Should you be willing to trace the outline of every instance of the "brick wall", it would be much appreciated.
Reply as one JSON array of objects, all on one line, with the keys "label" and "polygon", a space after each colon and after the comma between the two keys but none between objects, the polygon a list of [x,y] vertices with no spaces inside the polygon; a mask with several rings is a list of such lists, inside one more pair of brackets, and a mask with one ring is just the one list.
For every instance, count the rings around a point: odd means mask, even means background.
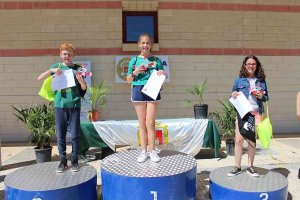
[{"label": "brick wall", "polygon": [[[300,13],[296,11],[300,5],[298,1],[271,1],[266,0],[256,1],[236,1],[232,0],[218,1],[183,1],[149,1],[140,1],[145,3],[144,8],[158,9],[159,23],[159,51],[154,54],[169,55],[171,74],[171,82],[164,85],[163,97],[158,114],[158,118],[193,117],[193,110],[181,107],[182,102],[187,96],[184,89],[190,85],[208,78],[208,89],[205,95],[205,102],[209,104],[209,112],[219,108],[218,99],[228,99],[234,79],[238,74],[242,59],[249,53],[254,53],[261,59],[267,75],[267,81],[270,93],[269,109],[275,133],[294,133],[299,132],[300,124],[296,119],[295,102],[296,95],[300,87],[299,75],[300,51]],[[102,119],[135,119],[136,115],[130,101],[130,86],[126,84],[117,84],[114,80],[114,63],[115,55],[137,53],[132,51],[122,52],[122,9],[137,9],[129,6],[135,5],[136,1],[86,1],[84,6],[76,8],[76,1],[58,4],[54,1],[39,1],[39,7],[28,0],[19,2],[13,1],[0,2],[0,40],[0,78],[2,82],[0,86],[0,135],[3,141],[16,141],[23,140],[27,135],[26,129],[15,121],[10,105],[25,105],[44,102],[37,94],[41,84],[36,79],[39,73],[45,70],[53,63],[59,61],[58,52],[59,44],[66,41],[72,42],[78,49],[76,60],[90,60],[92,64],[93,80],[106,80],[113,86],[108,96],[108,104],[102,115]]]}]

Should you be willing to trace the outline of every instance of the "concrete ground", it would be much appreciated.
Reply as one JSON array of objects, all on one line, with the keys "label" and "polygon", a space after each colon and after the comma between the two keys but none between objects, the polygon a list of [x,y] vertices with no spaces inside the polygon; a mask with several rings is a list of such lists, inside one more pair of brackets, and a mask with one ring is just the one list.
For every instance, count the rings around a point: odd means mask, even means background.
[{"label": "concrete ground", "polygon": [[[300,167],[300,138],[296,137],[291,137],[289,138],[277,138],[272,141],[270,149],[265,150],[260,148],[259,141],[258,143],[254,165],[256,167],[270,170],[278,172],[288,178],[288,200],[296,200],[300,199],[300,190],[299,192],[300,179],[298,179],[298,171]],[[225,150],[225,145],[223,142],[222,145],[219,158],[215,158],[213,150],[209,149],[202,149],[196,157],[197,163],[197,200],[206,200],[210,199],[209,190],[209,173],[213,170],[221,167],[234,165],[234,156],[227,156]],[[35,156],[32,147],[25,144],[2,144],[1,150],[2,168],[0,172],[0,199],[5,199],[5,193],[4,180],[6,175],[22,167],[35,164]],[[101,165],[101,160],[96,160],[87,163],[97,169],[98,175]],[[53,160],[58,160],[57,146],[54,146],[52,154],[53,156]],[[98,149],[91,149],[88,153],[94,154],[98,157],[100,150]],[[101,194],[101,180],[99,175],[96,182],[99,186],[98,193]],[[242,164],[243,166],[247,166],[247,155],[243,155]],[[67,152],[71,152],[71,148],[68,146]],[[126,148],[121,148],[116,151],[126,150]]]}]

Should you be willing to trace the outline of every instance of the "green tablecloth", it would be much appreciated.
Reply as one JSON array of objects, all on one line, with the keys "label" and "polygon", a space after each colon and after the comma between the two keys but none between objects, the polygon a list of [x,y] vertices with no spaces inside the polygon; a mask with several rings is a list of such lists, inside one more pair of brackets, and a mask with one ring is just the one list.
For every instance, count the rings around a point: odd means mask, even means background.
[{"label": "green tablecloth", "polygon": [[85,154],[86,151],[91,147],[99,147],[104,148],[108,147],[105,143],[101,138],[95,129],[92,123],[88,121],[84,121],[80,123],[80,127],[81,129],[79,139],[79,154]]},{"label": "green tablecloth", "polygon": [[[102,147],[100,148],[108,147],[105,143],[101,138],[95,129],[92,123],[88,121],[80,122],[81,130],[79,146],[79,154],[83,154],[91,147]],[[203,140],[203,143],[202,147],[206,148],[210,148],[214,149],[215,158],[216,157],[218,157],[218,152],[221,145],[221,142],[219,133],[215,124],[212,120],[208,120],[208,124],[205,133]]]},{"label": "green tablecloth", "polygon": [[206,148],[210,148],[214,149],[215,157],[218,157],[219,147],[220,149],[221,145],[220,135],[217,128],[215,124],[212,120],[209,120],[208,123],[206,131],[204,136],[203,143],[202,147]]}]

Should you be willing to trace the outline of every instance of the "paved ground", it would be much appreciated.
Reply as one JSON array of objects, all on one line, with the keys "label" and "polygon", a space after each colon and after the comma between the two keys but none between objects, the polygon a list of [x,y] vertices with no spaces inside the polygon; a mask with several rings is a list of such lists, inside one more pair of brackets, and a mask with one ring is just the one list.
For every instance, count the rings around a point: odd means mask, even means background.
[{"label": "paved ground", "polygon": [[[261,149],[258,141],[258,145],[255,160],[255,166],[261,169],[266,169],[278,172],[288,178],[288,200],[296,200],[300,199],[300,193],[299,189],[300,181],[298,178],[298,171],[300,167],[300,137],[298,138],[278,138],[271,142],[271,149],[265,150]],[[210,199],[209,190],[209,174],[211,171],[220,167],[231,166],[234,164],[234,156],[227,156],[224,150],[225,145],[222,142],[222,147],[220,150],[220,158],[214,158],[214,152],[210,149],[202,149],[199,154],[195,157],[197,160],[197,200],[206,200]],[[34,153],[31,146],[27,146],[23,144],[2,144],[1,150],[2,164],[2,169],[0,172],[0,199],[4,199],[5,194],[4,183],[5,176],[13,171],[25,166],[30,165],[35,163]],[[97,169],[98,175],[101,164],[101,160],[96,160],[87,163],[89,164]],[[53,147],[53,160],[58,160],[57,146]],[[243,155],[242,166],[247,166],[247,155]],[[101,194],[101,181],[98,176],[97,183],[99,186],[98,193]],[[89,153],[98,155],[100,150],[96,149],[92,149]],[[71,151],[69,146],[67,152]],[[121,148],[120,150],[126,150],[126,148]]]}]

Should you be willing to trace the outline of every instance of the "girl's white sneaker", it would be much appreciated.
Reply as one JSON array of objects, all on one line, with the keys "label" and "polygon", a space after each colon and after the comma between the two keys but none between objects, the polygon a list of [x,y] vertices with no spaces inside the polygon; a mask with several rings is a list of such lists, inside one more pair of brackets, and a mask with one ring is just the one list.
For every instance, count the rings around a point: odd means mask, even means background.
[{"label": "girl's white sneaker", "polygon": [[149,153],[151,161],[156,163],[159,162],[161,161],[159,160],[161,160],[157,154],[158,153],[154,150],[150,152]]},{"label": "girl's white sneaker", "polygon": [[137,159],[137,162],[141,163],[146,161],[148,157],[148,153],[144,150],[142,151],[141,152]]}]

